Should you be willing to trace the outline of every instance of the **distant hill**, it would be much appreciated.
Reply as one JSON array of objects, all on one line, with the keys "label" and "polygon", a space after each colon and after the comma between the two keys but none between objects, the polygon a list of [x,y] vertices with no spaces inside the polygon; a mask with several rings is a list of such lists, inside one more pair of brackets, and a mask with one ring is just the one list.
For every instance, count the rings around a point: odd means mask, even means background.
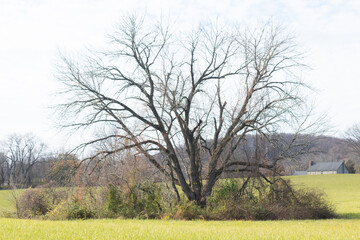
[{"label": "distant hill", "polygon": [[325,136],[320,136],[315,138],[314,139],[313,144],[308,154],[301,156],[290,161],[283,161],[282,163],[285,169],[286,175],[292,174],[296,170],[302,171],[307,169],[309,165],[309,161],[322,162],[333,162],[344,161],[346,164],[349,160],[355,164],[360,164],[360,157],[355,153],[352,150],[348,145],[345,139],[333,137]]},{"label": "distant hill", "polygon": [[[345,139],[327,136],[298,135],[291,148],[286,151],[285,155],[289,157],[285,160],[279,161],[283,168],[283,175],[292,175],[296,170],[299,171],[306,170],[308,167],[309,161],[322,162],[327,162],[350,161],[356,164],[360,164],[360,159],[358,155],[352,152]],[[281,154],[283,154],[283,149],[286,149],[292,142],[294,138],[294,134],[288,134],[282,133],[271,136],[268,136],[269,141],[254,135],[250,135],[239,145],[234,154],[234,160],[253,161],[258,157],[271,161]],[[183,161],[186,166],[186,163],[187,155],[184,146],[181,146],[177,148],[178,155]],[[205,149],[201,158],[204,169],[206,172],[206,167],[210,157]],[[232,174],[228,175],[224,174],[223,177],[237,177]],[[207,140],[206,145],[211,146],[211,140]],[[160,158],[160,154],[155,158]],[[225,149],[224,154],[228,153]]]}]

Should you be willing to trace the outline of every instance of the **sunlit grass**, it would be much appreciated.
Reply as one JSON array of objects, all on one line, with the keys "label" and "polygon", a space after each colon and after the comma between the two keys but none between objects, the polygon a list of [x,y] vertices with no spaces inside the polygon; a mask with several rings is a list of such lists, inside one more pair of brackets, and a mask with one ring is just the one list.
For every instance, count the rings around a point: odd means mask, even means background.
[{"label": "sunlit grass", "polygon": [[[290,177],[294,183],[315,188],[325,192],[329,200],[334,203],[338,214],[342,217],[351,217],[355,219],[306,220],[280,221],[191,221],[145,220],[111,220],[59,221],[26,220],[14,219],[0,219],[0,239],[184,239],[188,240],[197,239],[360,239],[360,175],[320,175],[318,176],[296,176]],[[11,209],[10,202],[3,196],[9,196],[10,191],[0,191],[0,209]]]},{"label": "sunlit grass", "polygon": [[16,197],[20,196],[23,191],[24,190],[0,190],[0,217],[4,212],[8,213],[12,213],[15,212],[15,197]]},{"label": "sunlit grass", "polygon": [[328,200],[334,204],[337,213],[345,217],[356,218],[360,218],[360,174],[341,174],[337,175],[324,175],[302,176],[291,176],[290,178],[292,182],[296,184],[300,184],[304,186],[311,187],[325,192]]},{"label": "sunlit grass", "polygon": [[0,219],[0,239],[184,239],[188,240],[197,239],[359,239],[360,233],[360,220],[353,220],[347,219],[343,220],[291,221],[259,221],[255,222],[249,221],[182,221],[148,220],[97,220],[75,221],[49,221],[29,220],[7,219]]}]

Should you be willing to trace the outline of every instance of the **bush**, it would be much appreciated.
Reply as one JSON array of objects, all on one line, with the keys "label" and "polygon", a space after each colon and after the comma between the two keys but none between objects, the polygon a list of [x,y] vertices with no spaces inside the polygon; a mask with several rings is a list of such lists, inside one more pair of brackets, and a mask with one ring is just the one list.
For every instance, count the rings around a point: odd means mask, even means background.
[{"label": "bush", "polygon": [[257,207],[256,205],[252,211],[254,221],[255,220],[270,220],[278,218],[276,216],[276,215],[272,212],[270,208],[267,208],[263,206],[259,205]]},{"label": "bush", "polygon": [[161,205],[162,201],[161,196],[161,189],[160,187],[156,185],[151,183],[148,183],[141,187],[142,195],[142,199],[141,199],[143,207],[143,213],[144,217],[152,219],[153,218],[159,218],[162,214],[163,209]]},{"label": "bush", "polygon": [[51,208],[51,206],[46,196],[45,192],[41,189],[34,189],[30,188],[23,193],[17,201],[17,213],[19,217],[25,218],[29,218],[46,214]]},{"label": "bush", "polygon": [[332,218],[336,217],[334,207],[325,200],[325,195],[320,192],[315,192],[315,190],[311,190],[299,189],[297,192],[297,202],[295,210],[297,214],[294,214],[297,219],[323,219]]},{"label": "bush", "polygon": [[179,204],[175,212],[172,216],[172,218],[180,220],[195,220],[202,219],[202,220],[207,218],[206,213],[206,209],[202,208],[199,206],[194,203],[196,202],[184,202],[186,203]]},{"label": "bush", "polygon": [[121,210],[123,202],[120,190],[118,190],[115,186],[111,185],[108,186],[108,191],[106,199],[106,209],[112,213],[114,214],[118,214]]},{"label": "bush", "polygon": [[127,190],[122,190],[118,187],[111,185],[108,186],[105,207],[108,213],[107,216],[112,217],[139,218],[144,218],[148,219],[159,218],[162,216],[163,212],[161,192],[161,188],[155,184],[151,183],[146,183],[142,185],[136,185],[128,186]]},{"label": "bush", "polygon": [[297,188],[296,190],[289,182],[281,179],[274,179],[274,184],[265,183],[259,178],[254,178],[250,183],[245,181],[241,183],[234,180],[227,180],[222,182],[214,192],[214,193],[208,200],[208,219],[225,220],[237,219],[258,220],[293,219],[318,219],[331,218],[335,217],[334,210],[332,206],[326,201],[323,194],[310,190]]},{"label": "bush", "polygon": [[214,191],[213,197],[211,199],[216,202],[219,202],[228,201],[230,198],[239,197],[239,182],[235,179],[225,179],[220,185],[217,190],[216,188]]},{"label": "bush", "polygon": [[60,202],[56,205],[55,205],[53,209],[46,213],[45,218],[51,220],[62,220],[67,219],[67,210],[68,206],[67,205],[67,201],[65,200],[61,202]]},{"label": "bush", "polygon": [[70,195],[69,189],[30,189],[25,191],[18,200],[18,216],[24,218],[43,217],[49,219],[82,219],[110,217],[137,218],[147,219],[158,218],[156,219],[167,218],[190,220],[195,219],[218,220],[232,220],[236,219],[253,220],[298,219],[322,219],[335,217],[334,209],[325,199],[323,194],[311,190],[293,187],[289,182],[279,178],[271,179],[272,184],[259,178],[250,178],[246,179],[229,179],[220,181],[207,201],[206,206],[199,206],[194,202],[188,202],[184,197],[174,209],[165,198],[164,190],[165,186],[161,184],[148,183],[123,186],[116,186],[110,185],[104,190],[97,188],[78,188]]},{"label": "bush", "polygon": [[74,203],[70,204],[68,209],[67,210],[66,218],[70,220],[75,219],[90,219],[95,217],[95,213],[91,210],[85,205],[81,204],[78,202],[72,202]]},{"label": "bush", "polygon": [[70,202],[68,202],[66,210],[66,219],[87,219],[94,218],[95,216],[95,212],[90,209],[90,208],[87,204],[84,194],[84,192],[80,191],[76,191],[72,198]]}]

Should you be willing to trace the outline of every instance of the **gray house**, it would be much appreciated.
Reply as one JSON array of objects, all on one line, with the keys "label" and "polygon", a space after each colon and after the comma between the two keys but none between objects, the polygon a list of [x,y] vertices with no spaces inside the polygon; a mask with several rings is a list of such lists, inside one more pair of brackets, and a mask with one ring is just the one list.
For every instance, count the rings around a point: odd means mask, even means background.
[{"label": "gray house", "polygon": [[344,163],[345,162],[324,162],[316,163],[312,161],[309,162],[309,167],[307,171],[308,176],[309,175],[326,174],[345,174],[349,173],[348,169],[347,168]]},{"label": "gray house", "polygon": [[349,172],[347,168],[344,163],[345,162],[320,162],[316,163],[310,160],[309,164],[309,168],[305,171],[297,171],[293,174],[296,175],[310,175],[329,174],[345,174],[349,173]]}]

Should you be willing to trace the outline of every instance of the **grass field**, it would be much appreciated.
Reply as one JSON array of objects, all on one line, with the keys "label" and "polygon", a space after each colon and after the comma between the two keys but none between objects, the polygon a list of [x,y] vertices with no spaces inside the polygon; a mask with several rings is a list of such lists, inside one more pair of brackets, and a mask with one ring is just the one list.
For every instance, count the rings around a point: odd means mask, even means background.
[{"label": "grass field", "polygon": [[[360,175],[320,175],[316,176],[297,176],[291,177],[294,183],[319,189],[327,194],[329,200],[333,202],[341,218],[328,220],[284,221],[185,221],[137,220],[97,220],[75,221],[44,221],[36,220],[0,219],[0,239],[185,239],[189,240],[194,239],[360,239]],[[6,194],[0,190],[0,209],[9,209],[8,202],[1,198]]]},{"label": "grass field", "polygon": [[222,222],[190,221],[172,221],[150,220],[97,220],[75,221],[46,221],[32,220],[0,219],[0,239],[110,239],[183,239],[187,240],[198,239],[304,239],[359,239],[360,235],[360,220],[356,219],[305,221],[226,221]]},{"label": "grass field", "polygon": [[342,175],[324,175],[302,176],[291,176],[290,178],[293,183],[302,185],[317,189],[326,193],[328,200],[334,204],[336,211],[341,217],[352,218],[356,218],[360,219],[360,174],[344,174]]},{"label": "grass field", "polygon": [[20,196],[23,190],[0,190],[0,215],[1,217],[2,213],[7,212],[12,213],[10,212],[15,212],[15,204],[14,197],[16,197]]}]

